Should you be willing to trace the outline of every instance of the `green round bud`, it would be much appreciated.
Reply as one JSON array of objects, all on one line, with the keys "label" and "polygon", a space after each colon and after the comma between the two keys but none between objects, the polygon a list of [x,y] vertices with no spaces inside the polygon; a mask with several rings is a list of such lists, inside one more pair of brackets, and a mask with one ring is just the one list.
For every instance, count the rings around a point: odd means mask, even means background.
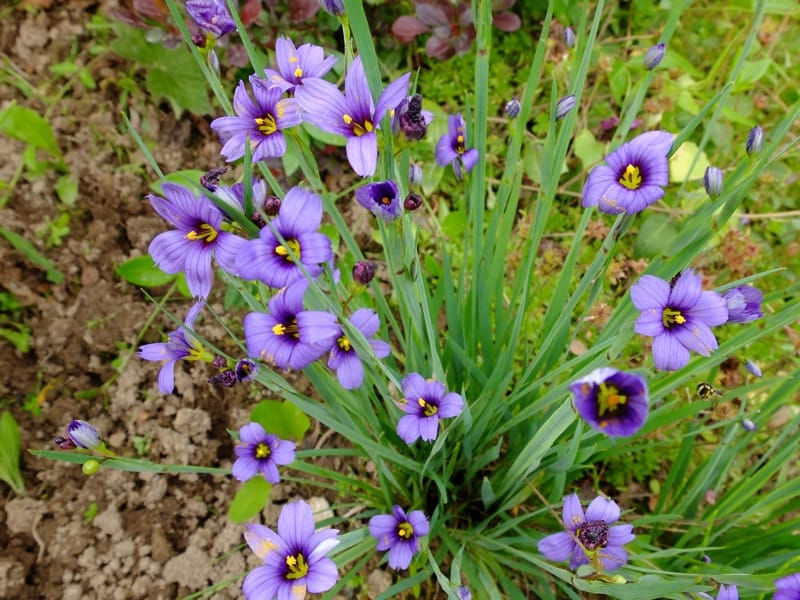
[{"label": "green round bud", "polygon": [[100,462],[94,459],[90,459],[85,461],[82,465],[82,470],[85,475],[90,476],[96,473],[100,468]]}]

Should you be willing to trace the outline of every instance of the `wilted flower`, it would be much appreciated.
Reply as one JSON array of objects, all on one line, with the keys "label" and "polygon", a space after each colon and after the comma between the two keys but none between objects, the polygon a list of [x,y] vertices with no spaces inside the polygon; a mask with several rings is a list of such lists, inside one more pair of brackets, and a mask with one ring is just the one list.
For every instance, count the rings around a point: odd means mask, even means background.
[{"label": "wilted flower", "polygon": [[422,97],[418,93],[403,99],[393,111],[392,120],[392,128],[393,132],[400,131],[410,141],[416,141],[421,140],[426,136],[428,126],[433,119],[433,115],[430,111],[422,110]]},{"label": "wilted flower", "polygon": [[763,297],[762,293],[758,288],[750,286],[743,285],[729,289],[722,294],[727,306],[728,314],[727,322],[746,323],[762,317],[761,304]]},{"label": "wilted flower", "polygon": [[746,143],[746,151],[749,156],[757,153],[761,150],[763,143],[763,130],[760,125],[756,125],[749,131]]},{"label": "wilted flower", "polygon": [[353,280],[363,285],[368,285],[373,279],[375,275],[377,267],[376,263],[368,261],[357,261],[353,268]]},{"label": "wilted flower", "polygon": [[445,386],[441,383],[431,379],[426,381],[419,373],[411,373],[403,379],[402,384],[404,399],[402,408],[407,414],[400,419],[397,426],[397,432],[400,438],[408,444],[412,443],[421,438],[426,441],[434,441],[438,435],[439,427],[439,419],[455,417],[462,412],[464,404],[462,396],[453,392],[447,392]]},{"label": "wilted flower", "polygon": [[[335,370],[340,384],[346,389],[354,389],[360,387],[364,379],[363,357],[359,354],[343,329],[341,329],[332,348],[328,363],[328,367]],[[350,324],[361,332],[368,341],[376,358],[384,358],[390,354],[390,345],[382,340],[369,339],[378,331],[380,323],[377,313],[370,309],[362,308],[355,311],[349,318]]]},{"label": "wilted flower", "polygon": [[346,150],[349,163],[357,174],[365,177],[373,175],[376,169],[378,150],[376,130],[380,128],[381,122],[388,111],[397,106],[406,95],[410,74],[405,74],[387,86],[375,104],[366,77],[360,56],[357,56],[348,70],[345,80],[345,95],[341,93],[336,86],[322,79],[308,79],[295,92],[308,121],[327,132],[346,137]]},{"label": "wilted flower", "polygon": [[244,332],[249,355],[274,363],[279,368],[303,369],[330,350],[340,330],[334,315],[324,311],[304,311],[303,298],[309,282],[303,279],[287,286],[269,300],[269,314],[253,312],[244,317]]},{"label": "wilted flower", "polygon": [[244,239],[222,230],[224,215],[210,200],[203,196],[199,197],[181,185],[166,182],[161,185],[167,199],[151,194],[147,196],[155,211],[176,229],[158,234],[149,245],[149,252],[157,266],[163,271],[173,274],[184,271],[189,290],[194,297],[206,298],[210,292],[213,279],[212,254],[224,270],[236,276],[235,256],[245,243]]},{"label": "wilted flower", "polygon": [[218,38],[237,28],[233,20],[228,9],[226,0],[186,0],[185,5],[186,10],[189,15],[201,29],[208,31]]},{"label": "wilted flower", "polygon": [[631,289],[632,302],[641,313],[635,324],[635,332],[654,338],[652,347],[655,366],[661,370],[677,370],[688,364],[691,349],[706,357],[719,346],[710,328],[727,322],[728,312],[724,299],[714,291],[702,291],[702,278],[687,268],[672,283],[651,275],[643,275]]},{"label": "wilted flower", "polygon": [[294,91],[297,86],[301,86],[310,78],[321,78],[328,73],[337,60],[333,55],[325,57],[323,48],[312,44],[304,44],[297,48],[288,37],[280,36],[275,43],[276,60],[278,70],[265,69],[266,78],[272,84],[277,86],[284,91]]},{"label": "wilted flower", "polygon": [[406,211],[414,211],[420,207],[423,203],[423,200],[421,196],[417,194],[412,192],[407,195],[403,202],[403,206]]},{"label": "wilted flower", "polygon": [[340,543],[337,538],[338,530],[327,528],[316,532],[312,508],[304,501],[296,501],[284,505],[279,516],[277,533],[265,526],[254,524],[249,525],[244,537],[252,550],[265,564],[256,568],[247,575],[242,586],[246,600],[262,600],[283,599],[302,600],[308,592],[315,594],[323,593],[334,586],[339,577],[335,563],[325,555]]},{"label": "wilted flower", "polygon": [[[280,206],[278,216],[260,230],[259,237],[245,242],[236,259],[239,276],[247,280],[259,280],[273,288],[282,288],[305,277],[299,266],[300,264],[313,279],[323,272],[321,264],[330,261],[333,255],[330,239],[324,234],[319,232],[323,210],[322,201],[318,195],[302,188],[294,187],[288,191]],[[284,241],[278,239],[278,233]]]},{"label": "wilted flower", "polygon": [[249,144],[252,154],[251,159],[253,163],[272,157],[282,157],[286,151],[286,143],[282,130],[298,125],[302,122],[302,115],[295,100],[291,98],[282,98],[283,92],[282,88],[276,85],[271,85],[268,81],[251,76],[249,81],[254,94],[255,102],[247,92],[244,82],[240,81],[234,94],[233,106],[237,116],[224,116],[213,120],[210,126],[219,136],[224,145],[219,153],[231,162],[243,157],[245,152],[245,144]]},{"label": "wilted flower", "polygon": [[466,123],[461,113],[448,116],[448,131],[437,142],[435,155],[437,164],[442,167],[452,164],[457,176],[460,176],[463,171],[469,172],[479,160],[479,152],[474,148],[467,148]]},{"label": "wilted flower", "polygon": [[563,35],[565,45],[570,49],[574,48],[576,41],[575,33],[571,27],[565,27]]},{"label": "wilted flower", "polygon": [[228,388],[232,388],[238,383],[238,379],[234,370],[224,370],[212,376],[208,379],[208,383],[212,385],[219,385]]},{"label": "wilted flower", "polygon": [[342,0],[319,0],[320,7],[321,7],[329,13],[335,16],[342,16],[345,12],[345,8],[344,4]]},{"label": "wilted flower", "polygon": [[569,95],[558,100],[556,106],[556,120],[560,120],[564,118],[574,107],[576,103],[576,97],[573,95]]},{"label": "wilted flower", "polygon": [[744,365],[747,370],[753,375],[757,377],[762,377],[763,375],[762,370],[753,362],[749,360],[745,360]]},{"label": "wilted flower", "polygon": [[241,443],[234,448],[237,458],[232,467],[232,474],[238,480],[244,482],[254,477],[260,473],[268,483],[275,484],[280,481],[278,466],[291,464],[295,458],[295,444],[289,441],[281,440],[277,435],[267,434],[263,427],[257,422],[252,422],[242,427],[239,432]]},{"label": "wilted flower", "polygon": [[584,514],[578,495],[574,493],[564,498],[562,515],[565,531],[550,535],[539,541],[538,549],[547,559],[559,562],[569,560],[571,569],[575,570],[582,565],[591,563],[598,570],[601,566],[610,571],[618,568],[627,562],[629,556],[623,546],[635,538],[632,532],[633,526],[628,524],[611,526],[619,519],[620,509],[616,503],[603,497],[599,496],[592,501]]},{"label": "wilted flower", "polygon": [[377,550],[382,551],[388,550],[388,561],[391,568],[399,570],[408,568],[414,555],[419,551],[419,545],[418,538],[429,534],[429,522],[421,510],[412,511],[406,515],[405,511],[398,505],[393,505],[392,514],[375,515],[371,518],[368,526],[370,534],[378,540]]},{"label": "wilted flower", "polygon": [[640,429],[647,417],[649,400],[646,382],[643,376],[606,367],[598,369],[573,383],[570,387],[577,412],[594,429],[610,436],[630,436]]},{"label": "wilted flower", "polygon": [[200,177],[200,184],[213,193],[218,187],[220,177],[228,171],[228,167],[223,167],[210,170]]},{"label": "wilted flower", "polygon": [[516,118],[519,114],[521,109],[521,105],[519,99],[514,97],[506,103],[504,107],[504,111],[507,117],[511,119]]},{"label": "wilted flower", "polygon": [[665,193],[663,187],[669,183],[669,171],[667,155],[671,147],[674,136],[666,131],[653,131],[642,134],[622,145],[605,158],[607,165],[599,165],[590,172],[582,192],[582,206],[587,207],[597,205],[600,211],[609,214],[616,214],[624,212],[637,213],[661,198]]},{"label": "wilted flower", "polygon": [[166,343],[151,343],[140,346],[137,353],[141,358],[151,361],[166,361],[160,370],[158,380],[159,390],[166,395],[174,390],[174,366],[178,360],[202,360],[211,362],[212,358],[210,354],[204,350],[201,343],[193,334],[193,324],[206,302],[200,301],[193,306],[188,313],[183,326],[170,333]]},{"label": "wilted flower", "polygon": [[644,59],[644,65],[646,70],[651,70],[658,66],[664,58],[666,46],[665,43],[658,43],[650,48],[646,53]]},{"label": "wilted flower", "polygon": [[355,197],[358,203],[369,210],[377,217],[390,222],[402,215],[402,207],[400,201],[399,192],[397,184],[390,180],[377,182],[362,185],[355,193]]},{"label": "wilted flower", "polygon": [[96,428],[88,422],[80,420],[72,420],[67,427],[67,435],[74,445],[78,447],[91,450],[99,447],[102,443],[101,438]]},{"label": "wilted flower", "polygon": [[708,166],[704,173],[704,187],[709,196],[716,197],[721,194],[723,185],[723,173],[718,167]]},{"label": "wilted flower", "polygon": [[771,600],[800,600],[800,573],[795,573],[775,580],[776,591]]}]

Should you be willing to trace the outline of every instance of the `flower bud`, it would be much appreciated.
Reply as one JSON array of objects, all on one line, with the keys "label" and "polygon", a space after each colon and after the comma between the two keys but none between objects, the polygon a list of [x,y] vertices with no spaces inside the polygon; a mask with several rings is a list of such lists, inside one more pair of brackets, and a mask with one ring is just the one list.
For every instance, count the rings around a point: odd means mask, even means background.
[{"label": "flower bud", "polygon": [[757,377],[762,377],[763,375],[762,371],[756,364],[749,360],[746,360],[744,363],[745,368],[753,375]]},{"label": "flower bud", "polygon": [[76,448],[75,444],[67,437],[59,436],[53,437],[53,443],[61,449],[64,450],[70,450]]},{"label": "flower bud", "polygon": [[560,120],[564,118],[574,107],[576,103],[576,97],[573,95],[569,95],[558,100],[556,107],[556,120]]},{"label": "flower bud", "polygon": [[520,102],[515,96],[505,104],[504,109],[505,114],[511,119],[515,118],[519,115],[521,108]]},{"label": "flower bud", "polygon": [[101,438],[96,428],[87,422],[79,420],[72,420],[67,428],[67,435],[75,446],[86,449],[94,449],[101,445]]},{"label": "flower bud", "polygon": [[198,30],[191,34],[191,40],[194,45],[199,48],[204,48],[206,45],[206,37],[203,32]]},{"label": "flower bud", "polygon": [[227,360],[224,356],[216,355],[211,363],[214,368],[221,370],[227,368]]},{"label": "flower bud", "polygon": [[658,66],[664,58],[666,47],[665,43],[658,43],[649,49],[645,54],[644,63],[645,69],[651,70]]},{"label": "flower bud", "polygon": [[763,143],[763,130],[760,125],[756,125],[749,132],[746,143],[746,151],[749,156],[757,153],[761,150]]},{"label": "flower bud", "polygon": [[366,261],[357,261],[353,268],[353,280],[363,285],[368,285],[373,279],[375,275],[377,267],[377,263]]},{"label": "flower bud", "polygon": [[335,16],[339,16],[344,15],[345,9],[343,0],[319,0],[320,7],[327,11],[329,13]]},{"label": "flower bud", "polygon": [[423,182],[423,170],[421,165],[416,163],[411,163],[409,167],[409,181],[411,185],[421,186]]},{"label": "flower bud", "polygon": [[761,303],[763,298],[762,292],[758,288],[751,286],[744,285],[738,286],[725,291],[722,295],[726,303],[728,314],[728,322],[746,323],[762,317]]},{"label": "flower bud", "polygon": [[413,211],[417,209],[422,205],[423,201],[422,197],[417,194],[413,193],[409,193],[406,197],[404,201],[404,206],[405,210],[409,211]]},{"label": "flower bud", "polygon": [[565,45],[570,49],[574,48],[576,41],[575,33],[571,27],[566,27],[563,34]]},{"label": "flower bud", "polygon": [[710,197],[717,197],[721,194],[723,185],[723,172],[717,167],[710,166],[706,168],[704,175],[704,186],[706,191]]},{"label": "flower bud", "polygon": [[457,586],[456,592],[459,600],[472,600],[471,590],[466,586]]},{"label": "flower bud", "polygon": [[745,418],[744,417],[741,421],[742,427],[748,431],[752,432],[757,430],[757,426],[752,420]]},{"label": "flower bud", "polygon": [[100,468],[100,463],[95,459],[87,459],[82,465],[82,471],[85,475],[90,476],[96,473]]},{"label": "flower bud", "polygon": [[269,196],[265,199],[263,209],[265,214],[271,217],[277,216],[281,205],[281,199],[276,196]]}]

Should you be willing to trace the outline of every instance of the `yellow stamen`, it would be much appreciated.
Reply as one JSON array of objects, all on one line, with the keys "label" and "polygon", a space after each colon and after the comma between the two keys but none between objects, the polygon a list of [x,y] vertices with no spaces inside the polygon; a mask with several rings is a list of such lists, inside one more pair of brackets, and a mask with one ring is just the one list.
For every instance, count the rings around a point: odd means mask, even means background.
[{"label": "yellow stamen", "polygon": [[435,405],[428,402],[422,398],[418,398],[418,402],[419,406],[423,409],[423,415],[427,417],[434,416],[438,411],[438,407]]},{"label": "yellow stamen", "polygon": [[218,232],[213,226],[207,223],[202,223],[199,227],[200,232],[193,230],[186,234],[185,238],[194,241],[202,240],[206,243],[211,243],[216,239]]},{"label": "yellow stamen", "polygon": [[346,124],[350,125],[353,121],[352,117],[350,115],[346,114],[343,115],[343,120],[345,123]]},{"label": "yellow stamen", "polygon": [[353,121],[351,118],[352,123],[348,122],[345,118],[345,123],[351,124],[352,128],[353,134],[359,137],[371,132],[374,130],[373,124],[368,120],[364,121],[363,125]]},{"label": "yellow stamen", "polygon": [[255,451],[255,457],[259,459],[264,459],[270,456],[271,451],[268,444],[262,442],[257,445]]},{"label": "yellow stamen", "polygon": [[628,164],[624,172],[618,180],[621,185],[631,190],[636,190],[642,185],[642,178],[639,167],[629,164]]},{"label": "yellow stamen", "polygon": [[337,341],[338,346],[345,352],[350,351],[352,346],[350,340],[343,334]]},{"label": "yellow stamen", "polygon": [[289,251],[289,248],[300,261],[300,247],[299,242],[295,239],[290,239],[286,241],[286,246],[280,245],[275,248],[275,253],[280,256],[284,257],[287,262],[292,262],[293,259]]},{"label": "yellow stamen", "polygon": [[290,555],[286,557],[285,562],[288,568],[288,571],[285,576],[289,580],[299,579],[305,576],[308,572],[308,565],[302,553],[299,552],[295,555]]},{"label": "yellow stamen", "polygon": [[665,328],[668,329],[675,325],[681,325],[686,323],[686,319],[679,310],[667,307],[662,312],[662,323]]},{"label": "yellow stamen", "polygon": [[280,323],[277,324],[272,327],[272,331],[275,335],[282,336],[287,335],[291,335],[297,339],[299,339],[299,332],[297,322],[293,321],[291,324],[287,325]]},{"label": "yellow stamen", "polygon": [[298,78],[302,77],[303,73],[303,70],[299,67],[297,67],[294,72],[294,76]]},{"label": "yellow stamen", "polygon": [[628,400],[627,396],[620,394],[618,390],[613,386],[602,383],[597,397],[598,405],[598,416],[602,417],[605,413],[614,413],[620,406],[624,406]]},{"label": "yellow stamen", "polygon": [[410,539],[413,535],[414,531],[412,526],[408,521],[400,523],[397,527],[397,535],[402,539],[406,540]]},{"label": "yellow stamen", "polygon": [[277,131],[277,126],[275,118],[271,114],[267,114],[264,118],[256,118],[255,121],[257,128],[258,132],[264,135],[271,135]]}]

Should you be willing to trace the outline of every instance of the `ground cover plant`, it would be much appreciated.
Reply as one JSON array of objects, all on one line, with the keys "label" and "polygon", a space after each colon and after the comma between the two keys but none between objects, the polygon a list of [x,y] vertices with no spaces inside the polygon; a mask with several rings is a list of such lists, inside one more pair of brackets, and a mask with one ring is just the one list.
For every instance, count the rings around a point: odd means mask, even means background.
[{"label": "ground cover plant", "polygon": [[[111,469],[156,473],[204,473],[242,481],[227,511],[257,563],[237,577],[247,598],[284,598],[361,591],[366,572],[375,565],[397,572],[379,597],[562,598],[595,594],[621,598],[793,597],[800,578],[796,561],[798,340],[796,184],[784,176],[797,166],[797,92],[764,33],[767,22],[780,29],[767,2],[747,7],[748,26],[735,33],[689,26],[699,7],[679,5],[621,13],[605,3],[552,5],[541,14],[524,4],[520,28],[502,13],[514,3],[478,2],[452,11],[470,33],[445,53],[446,32],[418,29],[437,43],[407,47],[410,33],[383,45],[361,2],[325,3],[319,29],[277,36],[269,47],[234,2],[166,2],[166,13],[218,106],[208,121],[227,169],[163,171],[132,121],[127,124],[158,179],[146,200],[167,225],[148,245],[149,259],[129,261],[119,271],[131,281],[172,285],[188,299],[164,312],[169,334],[138,344],[138,357],[158,363],[158,392],[183,394],[174,373],[186,361],[209,362],[209,386],[247,390],[253,401],[249,418],[228,428],[236,446],[221,466],[159,464],[102,441],[106,434],[78,416],[54,440],[61,450],[32,450],[39,457],[82,464],[84,473],[100,478]],[[321,517],[303,498],[291,498],[263,525],[259,516],[281,481],[330,498],[332,511]],[[726,51],[709,64],[693,63],[682,50],[687,42],[718,34]],[[298,448],[313,421],[323,426],[337,443]],[[772,104],[758,108],[753,97],[767,76],[774,85]],[[440,4],[416,3],[416,18],[435,24]],[[186,96],[157,85],[177,113],[187,109]],[[203,332],[210,322],[222,325],[229,339],[213,343]],[[329,185],[330,163],[340,163],[346,185]],[[18,489],[10,447],[6,479]],[[238,42],[248,61],[234,61]],[[330,28],[341,24],[341,47]]]}]

